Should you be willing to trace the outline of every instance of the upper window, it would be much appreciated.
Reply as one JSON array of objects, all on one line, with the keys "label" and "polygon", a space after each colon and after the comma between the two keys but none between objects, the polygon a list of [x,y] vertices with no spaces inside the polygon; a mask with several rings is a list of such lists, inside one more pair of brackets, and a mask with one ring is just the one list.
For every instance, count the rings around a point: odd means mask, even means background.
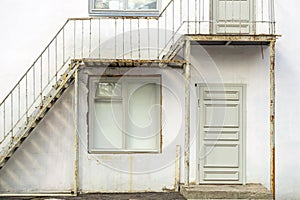
[{"label": "upper window", "polygon": [[90,90],[89,95],[90,102],[89,109],[89,151],[92,153],[104,153],[115,152],[119,153],[134,152],[160,152],[161,124],[161,91],[160,76],[143,77],[123,76],[121,78],[111,77],[91,77],[89,83]]},{"label": "upper window", "polygon": [[161,0],[90,0],[89,10],[90,14],[90,15],[107,16],[157,16],[159,13],[159,1]]}]

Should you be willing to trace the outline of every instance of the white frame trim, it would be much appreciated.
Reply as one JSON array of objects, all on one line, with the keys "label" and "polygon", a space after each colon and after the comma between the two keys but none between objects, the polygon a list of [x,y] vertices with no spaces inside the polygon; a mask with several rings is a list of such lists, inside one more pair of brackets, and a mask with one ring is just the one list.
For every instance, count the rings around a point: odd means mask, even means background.
[{"label": "white frame trim", "polygon": [[[162,151],[162,94],[162,79],[161,75],[158,75],[142,75],[134,76],[136,75],[116,76],[106,76],[90,75],[88,79],[88,104],[89,102],[88,109],[88,137],[88,153],[93,154],[121,154],[145,153],[161,153]],[[144,82],[155,83],[159,85],[159,92],[158,90],[159,96],[160,107],[159,116],[159,135],[157,138],[157,149],[125,149],[125,146],[120,149],[115,148],[113,149],[108,149],[93,148],[91,145],[93,141],[93,135],[92,131],[93,123],[92,115],[90,110],[92,106],[94,101],[94,95],[92,91],[94,91],[92,88],[95,83],[99,82],[100,79],[104,81],[111,82],[115,82],[113,81],[123,77],[133,78],[135,82]],[[122,118],[125,119],[127,111],[127,107],[122,108],[126,110],[123,114]],[[126,130],[126,123],[123,123],[123,130]],[[124,139],[125,141],[124,134],[122,134],[123,140],[122,144],[125,145]],[[122,88],[122,95],[124,98],[123,90]],[[122,102],[122,107],[124,105]],[[125,106],[127,105],[125,102]]]}]

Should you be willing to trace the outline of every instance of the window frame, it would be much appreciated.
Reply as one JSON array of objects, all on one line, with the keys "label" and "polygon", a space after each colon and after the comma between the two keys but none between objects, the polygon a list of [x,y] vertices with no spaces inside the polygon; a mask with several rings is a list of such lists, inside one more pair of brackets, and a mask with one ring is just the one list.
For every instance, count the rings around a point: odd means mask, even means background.
[{"label": "window frame", "polygon": [[[89,0],[89,14],[90,16],[107,17],[122,16],[141,17],[157,17],[160,15],[161,5],[161,1],[163,0],[156,0],[157,2],[157,9],[139,9],[135,10],[129,9],[126,8],[122,10],[104,9],[96,9],[94,5],[96,0]],[[124,4],[126,5],[128,4],[128,0],[122,0],[127,3]]]},{"label": "window frame", "polygon": [[[144,153],[148,153],[153,154],[162,153],[162,79],[160,74],[155,74],[153,75],[124,75],[126,76],[120,75],[106,76],[90,75],[88,78],[88,134],[87,138],[88,144],[88,154],[129,154]],[[130,80],[125,82],[131,82],[140,83],[141,80],[143,84],[144,82],[154,83],[158,85],[159,102],[160,106],[158,121],[159,131],[159,136],[155,136],[157,137],[156,145],[155,149],[127,149],[124,147],[120,149],[116,148],[109,149],[101,148],[97,148],[93,146],[94,136],[93,130],[94,124],[93,114],[91,110],[94,108],[95,96],[94,91],[96,91],[95,84],[102,82],[114,82],[121,78],[125,78]],[[122,136],[123,140],[122,141],[122,146],[124,145],[124,141],[126,137],[124,132],[126,131],[126,116],[127,118],[129,113],[127,105],[124,106],[122,101],[122,112],[123,112],[122,116],[123,120],[122,129]],[[124,101],[128,101],[127,94],[122,94],[121,98],[124,98]],[[115,101],[113,96],[112,102]],[[110,100],[107,98],[108,102]],[[116,98],[119,99],[119,97]],[[127,87],[126,92],[127,92]]]}]

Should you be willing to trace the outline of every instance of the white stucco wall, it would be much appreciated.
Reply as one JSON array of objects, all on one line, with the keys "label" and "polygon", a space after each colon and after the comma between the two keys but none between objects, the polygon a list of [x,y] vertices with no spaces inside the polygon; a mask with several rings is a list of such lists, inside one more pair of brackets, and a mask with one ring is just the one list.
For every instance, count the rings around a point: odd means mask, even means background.
[{"label": "white stucco wall", "polygon": [[[209,47],[205,48],[209,55],[205,55],[202,50],[193,47],[192,51],[193,55],[192,60],[195,67],[193,71],[192,82],[218,82],[243,83],[247,84],[247,182],[260,182],[267,186],[269,185],[269,96],[268,48],[264,48],[264,58],[262,60],[261,47]],[[300,173],[298,169],[300,165],[299,157],[300,147],[298,143],[300,142],[298,116],[300,109],[298,104],[300,100],[298,80],[300,76],[299,63],[300,40],[298,34],[300,27],[298,22],[300,2],[295,0],[287,2],[276,1],[276,19],[277,33],[284,35],[278,41],[276,47],[276,146],[277,150],[276,167],[277,194],[279,199],[300,198]],[[73,175],[70,170],[73,166],[73,145],[72,138],[71,127],[64,127],[72,124],[72,114],[64,112],[60,108],[65,107],[71,108],[71,89],[56,106],[57,110],[49,113],[32,136],[23,145],[23,151],[18,151],[13,158],[0,173],[0,185],[1,191],[10,192],[18,192],[57,191],[71,190],[73,182]],[[0,100],[4,97],[47,44],[68,17],[88,17],[87,1],[70,1],[48,0],[41,2],[36,0],[22,1],[15,1],[3,0],[0,4],[0,23],[1,27],[0,35],[1,47]],[[125,163],[125,170],[130,171],[130,165],[133,171],[140,170],[137,166],[150,160],[138,155],[132,156],[115,156],[111,157],[99,156],[95,157],[87,155],[85,146],[86,136],[80,139],[81,146],[80,151],[80,184],[84,191],[107,191],[119,188],[123,191],[160,190],[164,186],[168,188],[172,187],[174,183],[173,176],[174,168],[173,164],[167,166],[160,171],[132,176],[114,171],[115,175],[107,176],[113,172],[111,168],[105,167],[101,162],[108,163],[121,162]],[[176,88],[178,74],[166,73],[162,77],[170,87]],[[171,146],[169,151],[162,155],[150,155],[151,159],[164,160],[165,156],[175,156],[175,142]],[[195,168],[195,144],[193,142],[191,160],[191,181],[196,181]],[[195,133],[195,99],[192,99],[192,137]],[[62,113],[66,122],[57,128],[60,121],[54,114],[59,111]],[[177,129],[170,125],[165,128],[165,134],[177,133]],[[102,179],[113,179],[111,187],[97,180]],[[164,97],[166,111],[173,109],[169,103],[169,99]],[[137,180],[150,180],[146,185],[137,184]],[[170,122],[182,120],[173,116]],[[172,137],[165,137],[166,143],[172,141]],[[157,167],[155,166],[147,165],[149,170]],[[101,170],[106,171],[105,175],[98,174]],[[95,177],[92,182],[88,177]],[[199,71],[201,76],[196,76]],[[52,138],[51,134],[57,136]]]}]

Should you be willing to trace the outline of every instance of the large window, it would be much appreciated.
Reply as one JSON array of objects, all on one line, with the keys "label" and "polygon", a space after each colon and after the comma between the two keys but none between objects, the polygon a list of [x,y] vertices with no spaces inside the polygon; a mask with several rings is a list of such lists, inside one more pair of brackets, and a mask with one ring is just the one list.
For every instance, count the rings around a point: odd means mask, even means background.
[{"label": "large window", "polygon": [[153,16],[158,15],[159,11],[159,1],[161,0],[90,0],[90,15],[109,16],[120,16],[124,15],[131,16]]},{"label": "large window", "polygon": [[117,152],[121,153],[132,152],[160,152],[161,126],[161,91],[160,76],[149,76],[145,77],[127,76],[121,77],[91,77],[89,83],[90,90],[89,95],[90,102],[89,109],[89,151],[92,153],[102,153]]}]

